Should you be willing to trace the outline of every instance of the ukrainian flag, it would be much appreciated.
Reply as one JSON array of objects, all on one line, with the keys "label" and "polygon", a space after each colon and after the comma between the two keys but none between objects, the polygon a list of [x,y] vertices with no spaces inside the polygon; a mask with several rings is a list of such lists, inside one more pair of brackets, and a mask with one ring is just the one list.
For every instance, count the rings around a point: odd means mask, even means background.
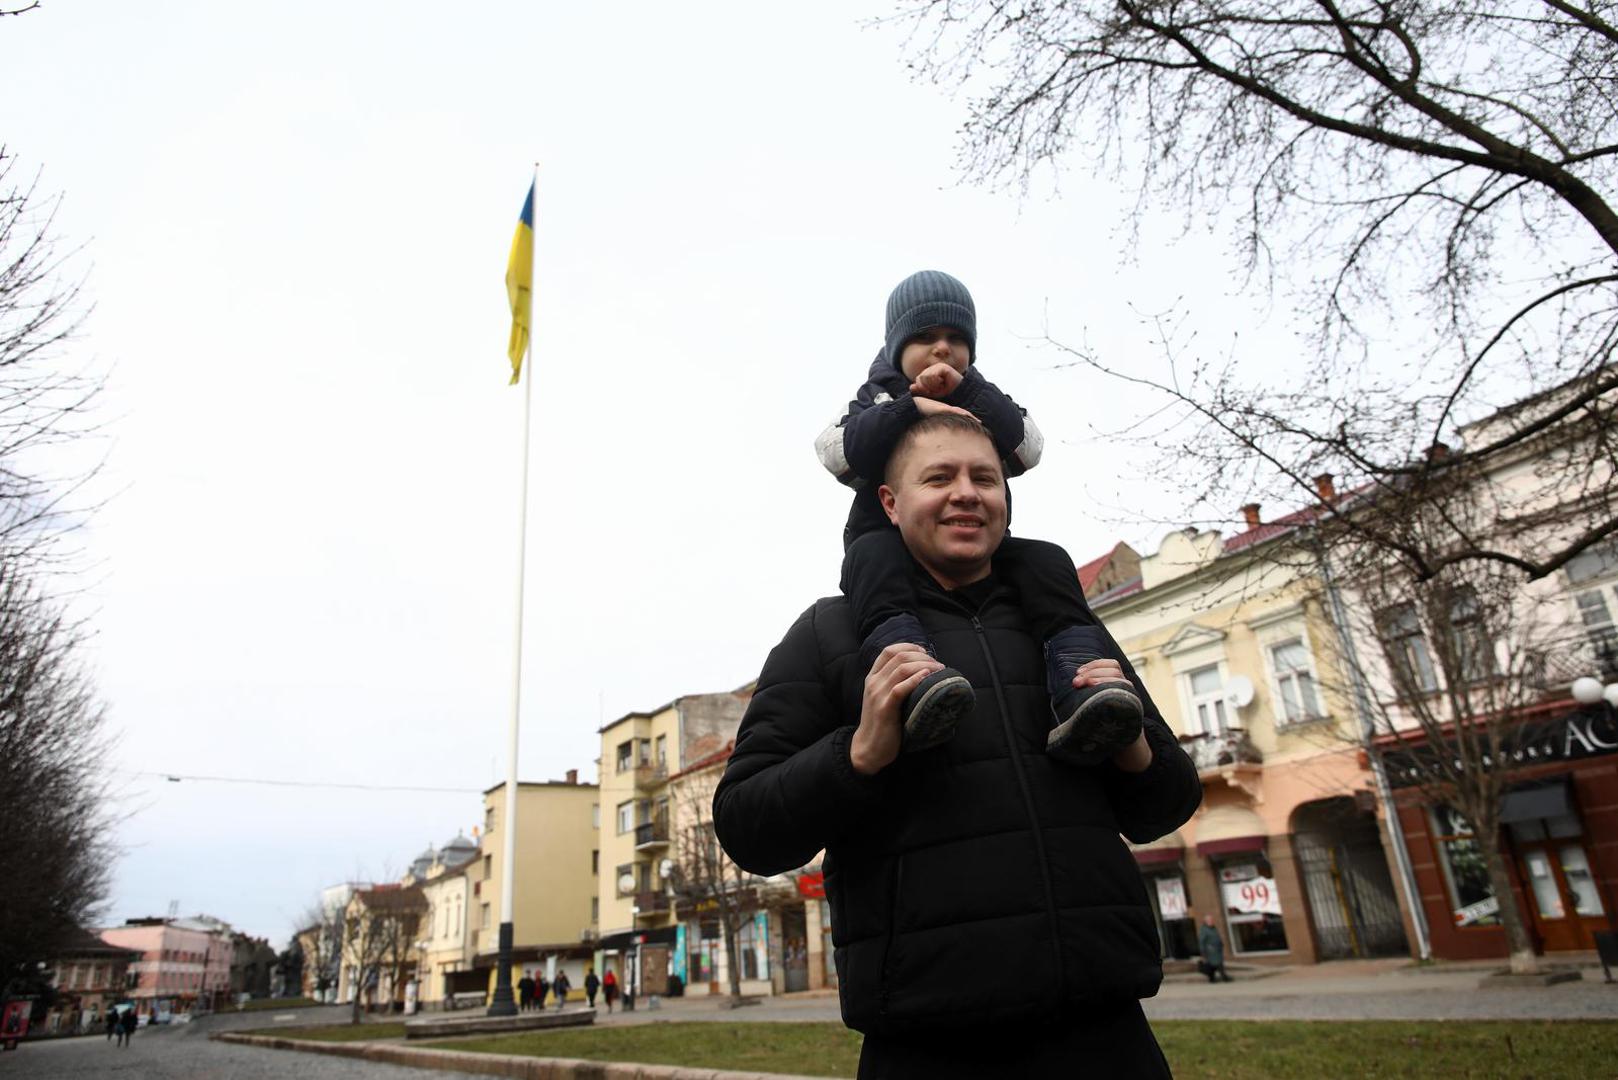
[{"label": "ukrainian flag", "polygon": [[512,242],[505,279],[512,318],[508,348],[508,354],[512,367],[511,385],[517,384],[521,375],[524,356],[529,347],[532,301],[534,183],[530,186]]}]

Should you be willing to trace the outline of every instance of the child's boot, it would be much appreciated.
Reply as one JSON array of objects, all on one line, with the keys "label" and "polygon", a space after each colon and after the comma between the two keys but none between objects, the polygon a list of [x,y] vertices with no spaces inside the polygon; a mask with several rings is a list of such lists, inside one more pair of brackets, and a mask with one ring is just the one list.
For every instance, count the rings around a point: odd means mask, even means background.
[{"label": "child's boot", "polygon": [[1073,626],[1060,632],[1046,643],[1045,652],[1050,693],[1055,722],[1047,741],[1047,754],[1069,763],[1087,765],[1103,762],[1132,744],[1142,731],[1142,703],[1130,687],[1118,684],[1074,688],[1072,684],[1079,667],[1091,661],[1104,658],[1104,636],[1097,627]]},{"label": "child's boot", "polygon": [[[929,675],[910,692],[901,710],[903,729],[903,753],[927,749],[952,739],[957,726],[975,708],[975,693],[969,681],[953,668],[946,667]],[[873,667],[880,652],[890,644],[914,644],[936,658],[936,653],[928,636],[916,616],[906,614],[891,617],[879,625],[864,642],[860,651],[862,670],[867,672]]]}]

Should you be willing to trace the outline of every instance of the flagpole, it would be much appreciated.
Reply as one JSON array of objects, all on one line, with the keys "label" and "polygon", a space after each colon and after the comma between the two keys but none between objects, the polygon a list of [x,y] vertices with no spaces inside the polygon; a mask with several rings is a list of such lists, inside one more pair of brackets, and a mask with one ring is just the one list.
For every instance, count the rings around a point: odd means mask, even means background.
[{"label": "flagpole", "polygon": [[[533,320],[530,312],[528,341],[521,374],[524,390],[516,591],[514,649],[508,739],[508,754],[501,873],[501,921],[499,925],[496,985],[487,1012],[491,1016],[513,1016],[518,1012],[512,989],[511,968],[514,932],[513,916],[516,845],[519,728],[520,720],[524,617],[526,538],[532,386]],[[533,267],[538,255],[531,255],[529,281],[533,282]],[[537,161],[531,190],[537,195]]]}]

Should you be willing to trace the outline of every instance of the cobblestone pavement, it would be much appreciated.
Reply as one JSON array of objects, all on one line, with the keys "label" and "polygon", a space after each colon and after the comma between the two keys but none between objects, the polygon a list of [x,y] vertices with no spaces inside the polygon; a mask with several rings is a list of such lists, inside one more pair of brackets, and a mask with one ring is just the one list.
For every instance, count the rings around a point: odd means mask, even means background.
[{"label": "cobblestone pavement", "polygon": [[[466,1074],[404,1067],[315,1054],[303,1054],[218,1043],[207,1038],[208,1031],[234,1027],[237,1020],[249,1021],[241,1026],[271,1026],[269,1013],[214,1017],[191,1025],[138,1030],[128,1049],[121,1049],[100,1035],[23,1044],[16,1052],[0,1053],[0,1077],[4,1080],[82,1080],[107,1077],[125,1080],[283,1080],[289,1076],[302,1080],[465,1080]],[[308,1012],[339,1013],[343,1010],[297,1010],[301,1023],[311,1022]]]}]

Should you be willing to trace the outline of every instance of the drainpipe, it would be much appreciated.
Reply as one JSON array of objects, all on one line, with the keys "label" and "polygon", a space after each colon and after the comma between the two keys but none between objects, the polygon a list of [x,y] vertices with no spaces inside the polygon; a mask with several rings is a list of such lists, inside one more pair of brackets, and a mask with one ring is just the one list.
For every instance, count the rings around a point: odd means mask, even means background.
[{"label": "drainpipe", "polygon": [[1348,628],[1343,602],[1325,553],[1316,551],[1340,646],[1347,660],[1356,711],[1360,724],[1362,739],[1373,774],[1377,798],[1383,807],[1388,825],[1387,831],[1393,850],[1401,886],[1411,918],[1420,959],[1429,961],[1432,955],[1429,930],[1393,798],[1384,763],[1374,744],[1374,716],[1352,635]]}]

